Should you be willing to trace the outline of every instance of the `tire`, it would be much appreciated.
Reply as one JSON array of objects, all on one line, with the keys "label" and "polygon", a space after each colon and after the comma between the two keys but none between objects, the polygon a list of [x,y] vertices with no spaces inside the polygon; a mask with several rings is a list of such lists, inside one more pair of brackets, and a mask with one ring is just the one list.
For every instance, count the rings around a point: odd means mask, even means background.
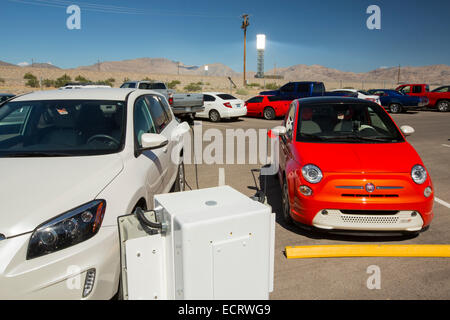
[{"label": "tire", "polygon": [[283,220],[287,225],[291,225],[293,224],[293,220],[291,216],[290,202],[289,197],[288,187],[286,179],[284,179],[282,189],[282,208]]},{"label": "tire", "polygon": [[184,163],[183,161],[179,164],[176,179],[172,188],[172,192],[178,192],[185,191],[186,184],[185,179],[185,172]]},{"label": "tire", "polygon": [[450,111],[450,102],[447,100],[443,100],[438,102],[437,107],[438,111],[442,112],[446,112]]},{"label": "tire", "polygon": [[267,120],[274,120],[276,118],[276,114],[274,109],[271,107],[266,107],[263,111],[263,117]]},{"label": "tire", "polygon": [[396,114],[402,112],[403,109],[401,105],[399,104],[391,104],[389,107],[391,113]]},{"label": "tire", "polygon": [[221,117],[218,111],[214,110],[211,110],[209,113],[209,120],[212,122],[219,122],[221,119]]}]

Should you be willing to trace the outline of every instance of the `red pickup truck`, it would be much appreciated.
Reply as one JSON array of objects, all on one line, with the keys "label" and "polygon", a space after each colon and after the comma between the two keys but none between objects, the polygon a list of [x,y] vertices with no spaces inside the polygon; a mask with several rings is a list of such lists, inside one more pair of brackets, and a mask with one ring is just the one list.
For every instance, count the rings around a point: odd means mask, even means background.
[{"label": "red pickup truck", "polygon": [[405,84],[396,88],[396,90],[408,95],[413,96],[423,96],[429,98],[429,104],[425,107],[433,108],[437,108],[439,111],[444,112],[450,111],[450,92],[443,90],[438,90],[430,91],[428,85],[424,84]]},{"label": "red pickup truck", "polygon": [[247,116],[263,117],[268,120],[272,120],[278,117],[284,116],[288,109],[292,100],[281,96],[273,96],[259,95],[261,96],[256,96],[246,101],[245,104],[247,108]]}]

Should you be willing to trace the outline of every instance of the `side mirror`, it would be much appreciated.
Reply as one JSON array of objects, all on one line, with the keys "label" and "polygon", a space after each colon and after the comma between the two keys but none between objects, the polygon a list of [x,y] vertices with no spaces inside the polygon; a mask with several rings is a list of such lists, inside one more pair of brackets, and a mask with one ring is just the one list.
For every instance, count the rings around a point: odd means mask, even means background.
[{"label": "side mirror", "polygon": [[409,136],[413,134],[414,133],[415,133],[414,127],[413,129],[411,126],[405,125],[400,128],[401,130],[404,135],[405,136]]},{"label": "side mirror", "polygon": [[277,126],[270,130],[271,135],[282,136],[284,136],[287,132],[286,127],[282,126]]},{"label": "side mirror", "polygon": [[157,149],[166,146],[168,143],[168,139],[164,137],[164,136],[160,134],[150,133],[143,133],[141,137],[141,142],[142,146],[141,150],[146,150]]}]

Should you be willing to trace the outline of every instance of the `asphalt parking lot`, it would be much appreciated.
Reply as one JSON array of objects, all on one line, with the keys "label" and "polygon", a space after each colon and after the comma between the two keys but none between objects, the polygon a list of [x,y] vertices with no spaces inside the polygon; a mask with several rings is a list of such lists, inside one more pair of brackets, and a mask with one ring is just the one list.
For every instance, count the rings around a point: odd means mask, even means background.
[{"label": "asphalt parking lot", "polygon": [[[268,201],[277,215],[275,255],[275,288],[270,299],[386,299],[390,300],[401,299],[450,299],[450,260],[446,258],[334,258],[287,260],[284,254],[285,246],[340,244],[450,244],[450,179],[450,113],[442,113],[431,111],[420,111],[392,116],[398,125],[411,125],[416,131],[408,140],[420,154],[433,180],[437,200],[434,207],[435,217],[429,230],[413,238],[362,238],[326,235],[314,233],[294,227],[287,227],[283,224],[281,216],[281,195],[278,181],[274,178],[269,178],[267,187]],[[250,170],[260,166],[244,164],[200,164],[198,168],[198,180],[200,188],[214,187],[222,182],[250,196],[256,191],[252,188],[255,184]],[[252,118],[243,118],[236,121],[226,121],[215,124],[207,121],[202,122],[203,130],[214,128],[218,129],[225,135],[225,129],[268,129],[280,124],[281,120],[270,121]],[[378,266],[381,272],[381,289],[371,290],[367,288],[367,279],[371,276],[367,272],[368,267],[373,265]],[[186,165],[186,177],[190,186],[195,188],[195,165]]]}]

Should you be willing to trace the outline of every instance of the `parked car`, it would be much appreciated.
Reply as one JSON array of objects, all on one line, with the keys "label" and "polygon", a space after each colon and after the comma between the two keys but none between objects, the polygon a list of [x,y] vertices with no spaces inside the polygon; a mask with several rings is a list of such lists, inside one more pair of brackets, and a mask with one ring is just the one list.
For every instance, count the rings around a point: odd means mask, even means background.
[{"label": "parked car", "polygon": [[240,117],[247,115],[247,108],[245,105],[244,101],[226,93],[216,92],[204,92],[204,111],[196,113],[196,117],[201,118],[207,118],[213,122],[218,122],[222,119],[237,119]]},{"label": "parked car", "polygon": [[268,120],[272,120],[278,117],[284,116],[286,113],[292,100],[287,100],[283,97],[271,96],[263,96],[259,95],[250,99],[245,102],[245,106],[247,107],[247,116],[263,117]]},{"label": "parked car", "polygon": [[84,89],[103,88],[111,88],[111,86],[107,85],[101,85],[90,83],[68,83],[58,89],[61,90],[80,89]]},{"label": "parked car", "polygon": [[[180,124],[175,118],[164,96],[152,91],[131,89],[81,89],[42,91],[23,95],[12,100],[0,108],[0,167],[2,179],[0,190],[0,299],[110,299],[119,291],[120,251],[117,221],[118,216],[134,212],[137,208],[152,209],[152,195],[185,189],[183,158],[171,157],[172,152],[179,155],[181,137],[189,128],[186,123]],[[80,287],[71,285],[69,281],[80,282]]]},{"label": "parked car", "polygon": [[426,97],[429,101],[426,107],[433,108],[437,108],[438,111],[445,112],[450,111],[450,92],[444,91],[446,87],[441,87],[439,91],[430,92],[428,85],[424,84],[405,84],[395,88],[400,92],[409,96],[422,96]]},{"label": "parked car", "polygon": [[446,92],[450,92],[450,86],[443,86],[439,87],[431,91],[432,92],[442,93]]},{"label": "parked car", "polygon": [[338,94],[342,96],[345,96],[357,98],[370,101],[377,103],[381,105],[380,97],[377,95],[371,95],[367,92],[362,90],[350,89],[335,89],[337,90],[332,90],[326,93],[327,96],[332,96],[336,94]]},{"label": "parked car", "polygon": [[281,97],[285,98],[287,100],[291,100],[302,98],[318,96],[323,96],[325,93],[325,85],[321,82],[302,81],[304,82],[290,82],[284,85],[278,90],[270,91],[266,91],[260,92],[260,95],[267,95]]},{"label": "parked car", "polygon": [[204,105],[203,94],[191,93],[176,93],[175,90],[168,89],[168,88],[164,82],[150,81],[127,81],[121,85],[121,88],[131,88],[148,90],[152,90],[161,94],[165,96],[167,100],[168,100],[174,114],[179,117],[191,116],[194,117],[196,113],[204,111],[203,103]]},{"label": "parked car", "polygon": [[352,98],[329,97],[295,100],[291,105],[282,126],[274,128],[271,132],[280,135],[279,162],[279,179],[282,189],[283,218],[288,223],[294,222],[326,231],[381,231],[397,233],[417,233],[429,226],[433,217],[434,190],[432,182],[422,161],[412,146],[405,140],[405,136],[414,132],[413,128],[406,126],[399,128],[383,108],[375,103]]},{"label": "parked car", "polygon": [[2,93],[0,93],[0,103],[1,103],[15,96],[14,94]]},{"label": "parked car", "polygon": [[429,102],[428,98],[422,97],[409,96],[395,90],[381,89],[372,89],[367,92],[372,95],[376,95],[380,97],[381,104],[384,108],[392,113],[406,112],[407,110],[420,108],[426,106]]}]

